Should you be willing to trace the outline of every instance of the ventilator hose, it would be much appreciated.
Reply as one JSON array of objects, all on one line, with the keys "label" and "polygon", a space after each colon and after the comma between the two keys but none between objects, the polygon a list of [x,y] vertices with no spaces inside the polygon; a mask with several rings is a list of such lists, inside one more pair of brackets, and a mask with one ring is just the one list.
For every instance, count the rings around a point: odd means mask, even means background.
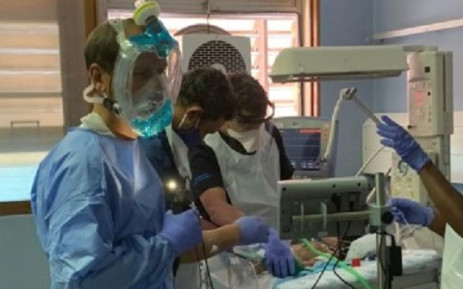
[{"label": "ventilator hose", "polygon": [[304,245],[306,247],[310,250],[315,254],[328,260],[329,259],[331,258],[338,262],[339,266],[343,269],[348,273],[355,277],[361,285],[365,288],[369,289],[373,289],[373,288],[363,276],[358,272],[354,269],[348,266],[345,262],[338,260],[337,259],[337,258],[323,252],[319,251],[313,247],[311,243],[306,239],[301,239],[301,241]]}]

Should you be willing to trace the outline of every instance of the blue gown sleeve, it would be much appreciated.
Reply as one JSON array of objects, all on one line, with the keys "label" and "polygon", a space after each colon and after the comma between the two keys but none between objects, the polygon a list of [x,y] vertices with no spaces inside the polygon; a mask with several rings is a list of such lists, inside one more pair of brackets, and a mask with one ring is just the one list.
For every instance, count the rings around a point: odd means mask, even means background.
[{"label": "blue gown sleeve", "polygon": [[44,215],[39,214],[38,218],[43,217],[48,221],[46,243],[54,288],[78,289],[110,288],[114,289],[143,288],[165,288],[170,286],[174,256],[173,251],[168,241],[154,233],[149,236],[138,234],[127,235],[116,242],[114,230],[114,218],[109,199],[105,186],[105,176],[102,163],[97,160],[87,161],[67,159],[63,165],[54,172],[50,180],[44,177],[45,182],[49,184],[48,190],[50,199],[39,204],[42,208],[47,208]]},{"label": "blue gown sleeve", "polygon": [[111,221],[100,197],[90,198],[79,196],[60,207],[58,211],[54,213],[50,220],[50,234],[55,236],[54,240],[53,249],[49,252],[51,269],[56,285],[61,284],[60,288],[106,288],[109,283],[113,289],[121,288],[129,288],[140,282],[145,282],[153,287],[156,283],[160,286],[169,279],[172,269],[174,255],[170,246],[164,238],[157,236],[146,237],[139,235],[132,235],[125,238],[118,244],[113,244],[112,235],[110,231]]}]

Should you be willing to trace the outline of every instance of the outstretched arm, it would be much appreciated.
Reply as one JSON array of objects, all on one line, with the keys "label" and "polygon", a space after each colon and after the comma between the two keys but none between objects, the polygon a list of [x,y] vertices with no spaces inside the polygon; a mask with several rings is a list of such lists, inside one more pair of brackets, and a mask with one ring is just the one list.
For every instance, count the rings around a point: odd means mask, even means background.
[{"label": "outstretched arm", "polygon": [[244,215],[244,213],[227,202],[225,190],[221,187],[215,187],[208,189],[201,194],[200,200],[204,208],[208,214],[212,222],[218,226],[222,226],[227,225],[232,223]]},{"label": "outstretched arm", "polygon": [[235,245],[247,245],[257,243],[264,243],[268,241],[269,235],[269,228],[260,217],[246,216],[238,219],[232,224],[223,226],[217,229],[203,232],[203,244],[197,247],[193,250],[189,252],[182,257],[182,262],[191,262],[200,260],[214,255]]},{"label": "outstretched arm", "polygon": [[429,227],[438,233],[442,233],[444,223],[448,224],[461,236],[463,236],[463,197],[459,192],[454,189],[450,183],[430,160],[428,156],[413,137],[403,128],[386,116],[382,116],[383,123],[377,125],[377,133],[382,137],[381,142],[384,145],[393,148],[403,160],[405,162],[418,173],[426,189],[438,212],[435,219]]},{"label": "outstretched arm", "polygon": [[181,263],[187,263],[196,262],[203,259],[208,258],[220,252],[228,249],[234,246],[239,244],[240,236],[240,230],[238,224],[231,224],[213,230],[207,231],[203,231],[203,244],[199,245],[195,249],[188,252],[181,256]]},{"label": "outstretched arm", "polygon": [[419,174],[424,185],[425,186],[432,201],[439,212],[436,216],[435,222],[431,224],[430,228],[438,233],[442,232],[442,223],[448,223],[456,233],[463,237],[463,196],[454,188],[433,163],[428,162],[422,169]]}]

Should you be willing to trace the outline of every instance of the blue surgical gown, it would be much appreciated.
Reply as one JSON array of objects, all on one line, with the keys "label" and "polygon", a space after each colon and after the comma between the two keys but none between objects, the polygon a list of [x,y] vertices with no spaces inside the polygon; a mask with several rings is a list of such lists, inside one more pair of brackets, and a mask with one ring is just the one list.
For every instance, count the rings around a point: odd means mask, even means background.
[{"label": "blue surgical gown", "polygon": [[40,164],[31,193],[31,202],[40,241],[50,263],[52,288],[81,289],[91,288],[132,289],[172,288],[172,265],[174,258],[172,248],[164,238],[157,235],[162,228],[165,209],[165,204],[160,180],[139,145],[138,141],[121,140],[110,136],[101,135],[86,129],[78,128],[69,131]]}]

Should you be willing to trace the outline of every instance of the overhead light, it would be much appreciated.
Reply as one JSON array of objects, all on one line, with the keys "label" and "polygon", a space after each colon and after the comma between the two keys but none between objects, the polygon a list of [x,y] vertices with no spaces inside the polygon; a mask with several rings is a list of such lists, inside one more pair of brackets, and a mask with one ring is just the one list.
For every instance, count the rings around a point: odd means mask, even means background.
[{"label": "overhead light", "polygon": [[278,83],[308,81],[335,80],[358,79],[398,76],[404,71],[408,69],[406,58],[406,54],[402,46],[391,45],[380,45],[376,46],[347,46],[313,47],[295,47],[282,50],[277,56],[273,65],[270,77],[272,81]]}]

